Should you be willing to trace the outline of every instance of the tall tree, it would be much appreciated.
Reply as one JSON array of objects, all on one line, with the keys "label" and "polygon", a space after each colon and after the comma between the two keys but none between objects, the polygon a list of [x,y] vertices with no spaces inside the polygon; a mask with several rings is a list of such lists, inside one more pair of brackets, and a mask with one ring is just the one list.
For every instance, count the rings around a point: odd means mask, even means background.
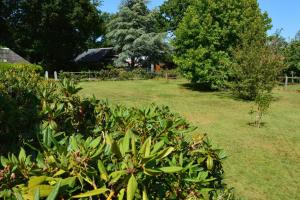
[{"label": "tall tree", "polygon": [[35,0],[18,0],[16,1],[2,1],[4,12],[1,12],[0,17],[5,33],[0,35],[1,39],[6,45],[30,60],[32,62],[41,63],[47,66],[51,69],[66,67],[70,61],[80,52],[85,49],[101,35],[103,24],[100,11],[96,9],[100,3],[97,1],[83,0],[79,1],[67,0],[39,1]]},{"label": "tall tree", "polygon": [[108,27],[109,31],[106,37],[110,40],[116,51],[119,54],[115,64],[120,65],[129,64],[132,68],[138,65],[141,65],[158,62],[160,58],[164,55],[164,53],[167,49],[167,44],[164,40],[166,33],[157,33],[155,26],[155,18],[153,17],[153,13],[149,11],[144,0],[126,0],[122,2],[120,10],[114,19],[112,19]]},{"label": "tall tree", "polygon": [[174,44],[176,51],[175,62],[180,68],[183,74],[193,83],[197,83],[203,87],[214,89],[219,89],[225,87],[228,80],[231,76],[229,67],[233,61],[232,52],[239,43],[249,43],[254,40],[262,43],[266,42],[266,32],[270,27],[270,20],[265,13],[261,13],[258,5],[257,0],[224,0],[220,1],[208,0],[194,0],[185,13],[183,19],[176,30]]}]

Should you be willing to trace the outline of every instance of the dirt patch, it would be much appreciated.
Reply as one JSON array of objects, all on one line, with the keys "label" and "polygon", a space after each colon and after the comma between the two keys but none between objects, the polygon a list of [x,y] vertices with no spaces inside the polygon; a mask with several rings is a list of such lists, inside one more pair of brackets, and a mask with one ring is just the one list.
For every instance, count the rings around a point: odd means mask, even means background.
[{"label": "dirt patch", "polygon": [[188,121],[190,121],[195,124],[206,125],[212,124],[215,120],[212,116],[203,115],[199,115],[192,113],[183,113],[183,114]]}]

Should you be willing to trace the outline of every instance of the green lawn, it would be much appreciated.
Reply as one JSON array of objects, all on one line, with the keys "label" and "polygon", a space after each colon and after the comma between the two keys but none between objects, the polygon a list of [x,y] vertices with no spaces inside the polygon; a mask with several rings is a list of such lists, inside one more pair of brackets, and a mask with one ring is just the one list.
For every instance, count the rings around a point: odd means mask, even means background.
[{"label": "green lawn", "polygon": [[252,105],[251,103],[233,99],[228,92],[204,92],[194,91],[185,87],[186,81],[182,80],[169,81],[163,80],[149,80],[147,81],[125,81],[115,82],[111,81],[101,82],[85,82],[80,84],[83,88],[80,95],[87,96],[95,95],[98,98],[108,99],[111,103],[120,103],[132,106],[142,106],[154,102],[160,105],[168,105],[172,111],[180,113],[193,123],[199,127],[198,132],[204,132],[208,134],[213,141],[225,150],[229,156],[224,164],[226,176],[226,182],[235,188],[238,195],[247,199],[300,199],[300,86],[295,86],[285,90],[279,88],[275,90],[276,101],[272,104],[270,112],[265,118],[266,123],[264,127],[259,129],[248,125],[250,121],[250,117],[248,113]]}]

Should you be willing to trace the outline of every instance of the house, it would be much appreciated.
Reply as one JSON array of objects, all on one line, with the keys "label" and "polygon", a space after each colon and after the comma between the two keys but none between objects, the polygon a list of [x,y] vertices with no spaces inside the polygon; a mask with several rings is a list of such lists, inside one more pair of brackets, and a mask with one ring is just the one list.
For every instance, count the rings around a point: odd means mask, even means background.
[{"label": "house", "polygon": [[77,56],[74,60],[74,61],[76,65],[83,65],[88,66],[93,68],[93,66],[100,67],[102,67],[108,64],[113,62],[113,60],[116,56],[115,52],[114,52],[113,48],[97,48],[93,49],[89,49],[86,51]]},{"label": "house", "polygon": [[30,63],[19,55],[15,53],[15,52],[8,48],[5,48],[1,47],[0,50],[0,62],[15,63],[19,63],[28,64]]}]

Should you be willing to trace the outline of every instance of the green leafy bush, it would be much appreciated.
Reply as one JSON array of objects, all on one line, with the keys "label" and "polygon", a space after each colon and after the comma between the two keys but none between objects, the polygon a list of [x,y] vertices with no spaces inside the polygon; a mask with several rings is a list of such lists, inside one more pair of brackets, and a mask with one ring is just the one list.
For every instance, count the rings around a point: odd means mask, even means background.
[{"label": "green leafy bush", "polygon": [[78,81],[90,80],[134,80],[141,79],[141,80],[154,78],[156,75],[152,73],[149,73],[143,69],[139,68],[137,68],[133,70],[128,71],[121,68],[111,68],[113,69],[99,70],[101,71],[85,72],[78,73],[62,72],[58,75],[60,79],[67,78]]},{"label": "green leafy bush", "polygon": [[4,71],[0,71],[0,133],[1,141],[0,139],[1,152],[3,153],[7,150],[11,150],[17,145],[29,140],[35,138],[35,133],[37,128],[38,116],[38,108],[39,100],[36,94],[39,86],[40,79],[38,75],[31,69],[22,68],[16,69],[17,68],[12,68]]},{"label": "green leafy bush", "polygon": [[19,69],[26,68],[30,69],[38,73],[40,73],[44,70],[43,69],[40,65],[32,64],[15,63],[12,63],[0,62],[0,71],[5,71],[10,69],[13,68]]},{"label": "green leafy bush", "polygon": [[[58,83],[41,80],[35,73],[20,71],[14,76],[9,75],[14,71],[9,70],[0,80],[1,85],[11,81],[17,86],[11,91],[19,91],[20,85],[24,85],[25,92],[16,96],[25,100],[28,93],[36,99],[33,103],[39,114],[27,117],[35,127],[20,126],[15,134],[22,136],[30,130],[34,130],[34,136],[17,146],[20,150],[17,154],[9,153],[0,157],[0,198],[7,199],[36,199],[41,198],[54,199],[87,198],[108,199],[216,199],[225,195],[231,198],[223,181],[223,173],[222,162],[226,155],[222,150],[214,146],[206,136],[194,133],[195,128],[177,114],[171,113],[168,107],[158,107],[153,105],[143,108],[130,108],[119,105],[112,105],[94,98],[88,99],[82,99],[75,94],[80,90],[72,81],[65,79]],[[16,124],[23,119],[25,113],[20,113],[20,118],[14,119]],[[5,96],[14,100],[15,95],[10,95],[8,91]],[[1,110],[3,117],[11,114]],[[5,132],[4,136],[9,133]]]}]

